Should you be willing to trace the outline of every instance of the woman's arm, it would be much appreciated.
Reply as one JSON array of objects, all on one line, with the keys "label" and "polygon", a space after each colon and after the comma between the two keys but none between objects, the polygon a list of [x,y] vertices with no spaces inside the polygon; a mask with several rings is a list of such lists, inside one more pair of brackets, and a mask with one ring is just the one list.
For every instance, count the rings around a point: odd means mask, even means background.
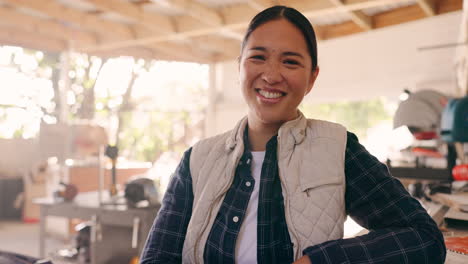
[{"label": "woman's arm", "polygon": [[193,200],[192,181],[189,165],[190,161],[191,148],[184,153],[183,158],[171,180],[162,202],[162,206],[153,224],[140,259],[140,264],[173,263],[182,263],[182,250],[189,221],[191,217]]},{"label": "woman's arm", "polygon": [[307,248],[303,253],[308,255],[312,263],[444,263],[446,252],[443,237],[436,224],[417,200],[410,196],[401,183],[395,178],[391,176],[386,166],[373,157],[358,141],[357,137],[353,133],[348,133],[348,140],[346,150],[345,172],[346,178],[346,211],[356,222],[370,231],[368,234],[354,238],[334,240]]}]

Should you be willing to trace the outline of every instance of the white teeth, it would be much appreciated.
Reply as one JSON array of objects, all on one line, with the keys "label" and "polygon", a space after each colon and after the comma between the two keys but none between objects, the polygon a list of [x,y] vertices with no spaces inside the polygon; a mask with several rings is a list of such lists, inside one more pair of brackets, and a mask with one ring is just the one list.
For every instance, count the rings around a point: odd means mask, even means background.
[{"label": "white teeth", "polygon": [[270,92],[262,90],[259,90],[259,93],[263,96],[269,99],[273,99],[278,98],[282,96],[282,94],[277,92]]}]

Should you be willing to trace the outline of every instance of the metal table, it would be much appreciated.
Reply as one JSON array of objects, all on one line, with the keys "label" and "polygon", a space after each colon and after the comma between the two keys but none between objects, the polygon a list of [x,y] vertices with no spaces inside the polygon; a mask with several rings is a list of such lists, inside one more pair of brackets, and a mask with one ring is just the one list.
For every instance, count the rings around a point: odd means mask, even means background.
[{"label": "metal table", "polygon": [[71,202],[57,202],[51,199],[36,199],[34,202],[40,205],[40,242],[39,240],[40,257],[45,257],[46,253],[46,226],[47,216],[55,216],[69,218],[76,218],[84,220],[91,220],[93,223],[91,229],[91,264],[104,263],[115,263],[116,258],[121,260],[118,262],[124,263],[127,257],[137,256],[141,253],[146,239],[159,208],[129,208],[125,205],[107,205],[99,206],[97,202],[95,203],[81,201]]}]

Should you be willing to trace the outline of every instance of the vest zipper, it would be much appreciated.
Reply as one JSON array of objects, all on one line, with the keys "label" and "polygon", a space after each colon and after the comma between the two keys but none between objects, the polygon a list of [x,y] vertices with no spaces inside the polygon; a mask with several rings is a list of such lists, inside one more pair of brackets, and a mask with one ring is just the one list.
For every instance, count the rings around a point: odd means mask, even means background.
[{"label": "vest zipper", "polygon": [[[236,157],[236,162],[233,170],[230,176],[231,181],[228,181],[226,185],[224,186],[223,187],[221,191],[217,196],[214,203],[212,204],[218,204],[220,199],[229,189],[229,188],[232,184],[237,166],[238,163],[242,155]],[[200,234],[195,243],[194,250],[195,250],[194,255],[195,264],[199,263],[198,260],[198,247],[200,240],[204,233],[209,221],[210,221],[212,212],[213,210],[213,206],[212,206],[209,211],[208,217],[205,219],[207,219],[204,223],[201,231]]]},{"label": "vest zipper", "polygon": [[292,223],[290,211],[290,204],[288,190],[287,186],[285,185],[285,181],[282,171],[281,166],[279,166],[280,162],[279,155],[281,152],[280,136],[278,135],[277,139],[278,141],[278,152],[277,154],[279,174],[280,179],[282,188],[285,192],[286,193],[286,197],[284,197],[285,205],[285,218],[288,229],[295,239],[297,245],[297,249],[294,253],[293,257],[295,261],[297,256],[299,256],[300,244],[298,243],[300,243],[296,234],[296,231]]}]

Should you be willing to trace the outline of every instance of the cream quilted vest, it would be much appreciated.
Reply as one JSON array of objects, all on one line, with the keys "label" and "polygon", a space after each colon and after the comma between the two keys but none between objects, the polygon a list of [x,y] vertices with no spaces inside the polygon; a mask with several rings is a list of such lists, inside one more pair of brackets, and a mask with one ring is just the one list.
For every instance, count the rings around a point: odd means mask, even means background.
[{"label": "cream quilted vest", "polygon": [[[278,147],[277,151],[279,171],[285,206],[285,213],[288,229],[294,248],[294,259],[301,258],[303,249],[326,241],[342,238],[343,234],[343,224],[346,217],[344,196],[345,192],[344,157],[347,137],[345,128],[340,125],[324,121],[307,119],[301,113],[298,118],[284,124],[280,129],[278,135]],[[236,125],[235,129],[220,135],[199,142],[192,149],[190,164],[194,197],[192,215],[188,227],[183,249],[183,263],[203,263],[203,256],[205,245],[215,219],[226,193],[232,184],[236,168],[244,150],[243,133],[247,123],[246,117]]]}]

